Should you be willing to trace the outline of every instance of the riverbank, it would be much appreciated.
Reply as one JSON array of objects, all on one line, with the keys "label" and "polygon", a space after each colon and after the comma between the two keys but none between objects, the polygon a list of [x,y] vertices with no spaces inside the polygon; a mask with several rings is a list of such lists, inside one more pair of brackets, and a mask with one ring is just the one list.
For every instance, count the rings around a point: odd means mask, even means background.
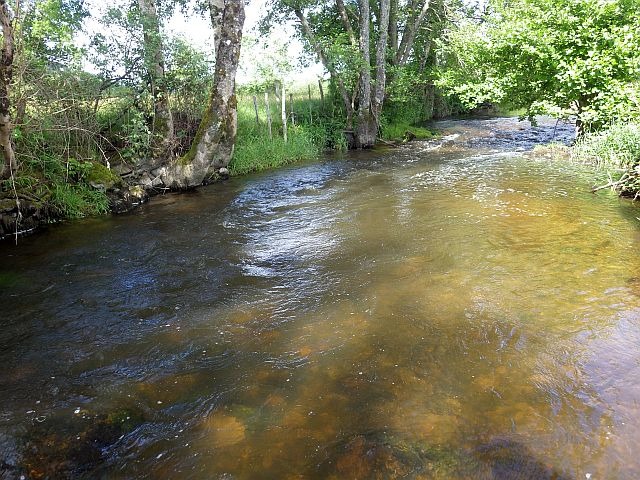
[{"label": "riverbank", "polygon": [[[147,202],[148,198],[168,192],[149,172],[135,169],[135,165],[114,156],[117,160],[108,167],[96,161],[79,162],[73,159],[63,162],[51,157],[24,163],[17,177],[2,182],[0,192],[0,241],[35,233],[39,229],[48,224],[87,217],[125,213]],[[341,124],[317,119],[315,124],[298,125],[289,128],[287,142],[279,135],[268,135],[263,124],[255,124],[245,113],[240,119],[238,140],[235,154],[228,168],[207,180],[208,184],[255,172],[273,169],[299,162],[317,158],[325,151],[346,150]],[[381,142],[385,145],[432,138],[435,134],[432,130],[402,122],[386,124]]]}]

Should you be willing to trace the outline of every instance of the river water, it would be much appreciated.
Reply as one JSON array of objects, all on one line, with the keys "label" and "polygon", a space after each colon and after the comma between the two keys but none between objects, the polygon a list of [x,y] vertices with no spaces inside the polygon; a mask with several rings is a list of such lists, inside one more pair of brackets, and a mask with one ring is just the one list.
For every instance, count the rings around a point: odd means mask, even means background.
[{"label": "river water", "polygon": [[353,479],[388,478],[445,479],[639,479],[640,475],[640,215],[638,208],[608,192],[590,193],[592,178],[578,166],[544,160],[525,152],[535,144],[568,137],[570,129],[546,123],[534,130],[511,119],[440,122],[445,139],[348,155],[238,179],[182,195],[160,197],[132,214],[65,224],[14,245],[0,245],[0,478]]}]

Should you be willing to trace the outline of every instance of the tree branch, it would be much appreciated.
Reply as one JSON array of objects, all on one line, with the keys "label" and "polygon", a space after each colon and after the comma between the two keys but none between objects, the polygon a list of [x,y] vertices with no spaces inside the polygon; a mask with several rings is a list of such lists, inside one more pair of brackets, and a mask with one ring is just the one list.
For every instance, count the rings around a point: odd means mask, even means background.
[{"label": "tree branch", "polygon": [[351,100],[343,81],[331,64],[324,50],[316,38],[308,22],[301,9],[295,7],[294,12],[299,20],[305,35],[310,44],[318,56],[321,62],[329,72],[336,82],[347,112],[347,127],[351,129],[352,125],[353,109],[351,105]]},{"label": "tree branch", "polygon": [[399,47],[395,57],[395,65],[404,65],[407,61],[417,35],[418,30],[422,23],[429,9],[431,3],[430,0],[426,0],[417,16],[415,18],[413,22],[407,22],[407,28],[404,33]]}]

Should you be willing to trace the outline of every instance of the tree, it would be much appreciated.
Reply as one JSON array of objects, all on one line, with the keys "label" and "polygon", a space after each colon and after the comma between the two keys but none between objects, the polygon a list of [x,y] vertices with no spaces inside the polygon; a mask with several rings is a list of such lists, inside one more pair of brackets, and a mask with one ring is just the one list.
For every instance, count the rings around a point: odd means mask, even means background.
[{"label": "tree", "polygon": [[244,10],[244,0],[225,0],[221,15],[215,15],[213,10],[211,16],[213,23],[214,31],[219,31],[220,35],[214,46],[216,61],[213,85],[209,101],[197,133],[189,151],[182,157],[172,161],[162,168],[160,175],[164,184],[172,188],[186,188],[200,185],[208,178],[214,175],[216,171],[227,166],[233,154],[237,130],[237,102],[235,92],[235,78],[238,67],[245,15]]},{"label": "tree", "polygon": [[532,118],[538,114],[548,114],[565,118],[575,115],[577,136],[582,135],[587,130],[599,128],[620,115],[622,106],[626,104],[624,93],[640,74],[640,62],[637,52],[640,47],[640,11],[636,0],[509,0],[493,0],[481,24],[467,24],[453,35],[457,63],[443,75],[441,83],[455,93],[470,107],[485,101],[507,102],[513,107],[526,109],[526,116]]},{"label": "tree", "polygon": [[428,20],[428,13],[434,9],[431,0],[416,0],[400,4],[399,0],[358,0],[357,4],[351,3],[345,4],[343,0],[312,2],[289,0],[276,0],[272,10],[264,21],[268,23],[282,22],[292,17],[297,20],[301,37],[305,39],[308,49],[316,55],[329,73],[344,107],[346,128],[354,132],[354,145],[358,148],[372,147],[380,127],[383,107],[386,98],[388,69],[390,65],[404,66],[420,53],[415,50],[416,42]]},{"label": "tree", "polygon": [[145,65],[148,75],[154,107],[153,118],[151,151],[152,155],[151,168],[157,167],[172,156],[175,145],[175,133],[172,113],[169,104],[169,98],[165,75],[165,62],[163,50],[163,44],[157,10],[154,0],[138,0],[138,5],[140,12],[144,35],[144,53]]},{"label": "tree", "polygon": [[0,26],[2,27],[3,41],[0,62],[0,144],[3,154],[3,162],[0,168],[0,178],[5,178],[15,172],[17,166],[12,136],[13,130],[10,109],[11,105],[9,96],[13,75],[14,45],[14,34],[12,22],[12,14],[7,4],[6,0],[0,0]]}]

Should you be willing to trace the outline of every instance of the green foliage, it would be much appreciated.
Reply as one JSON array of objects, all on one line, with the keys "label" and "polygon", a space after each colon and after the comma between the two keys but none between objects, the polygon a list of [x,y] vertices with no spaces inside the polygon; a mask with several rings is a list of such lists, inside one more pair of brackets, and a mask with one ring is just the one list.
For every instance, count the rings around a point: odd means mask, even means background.
[{"label": "green foliage", "polygon": [[125,120],[122,124],[122,137],[124,141],[124,146],[120,152],[123,158],[135,164],[141,159],[148,155],[151,141],[151,132],[147,121],[143,112],[136,109],[132,109],[125,114]]},{"label": "green foliage", "polygon": [[79,60],[79,49],[74,43],[74,35],[81,27],[82,22],[88,13],[82,0],[41,0],[39,1],[28,1],[22,6],[25,10],[22,25],[24,48],[22,52],[27,54],[30,64],[51,68],[61,68]]},{"label": "green foliage", "polygon": [[587,128],[596,129],[605,125],[612,119],[627,118],[638,111],[638,96],[629,102],[629,92],[637,89],[633,85],[640,73],[640,60],[636,53],[640,47],[640,12],[636,0],[612,0],[606,1],[584,0],[493,0],[484,23],[465,23],[451,34],[448,40],[449,47],[448,67],[440,77],[439,83],[471,107],[486,101],[498,103],[505,102],[516,108],[524,107],[529,118],[539,114],[549,114],[560,117],[576,116]]}]

